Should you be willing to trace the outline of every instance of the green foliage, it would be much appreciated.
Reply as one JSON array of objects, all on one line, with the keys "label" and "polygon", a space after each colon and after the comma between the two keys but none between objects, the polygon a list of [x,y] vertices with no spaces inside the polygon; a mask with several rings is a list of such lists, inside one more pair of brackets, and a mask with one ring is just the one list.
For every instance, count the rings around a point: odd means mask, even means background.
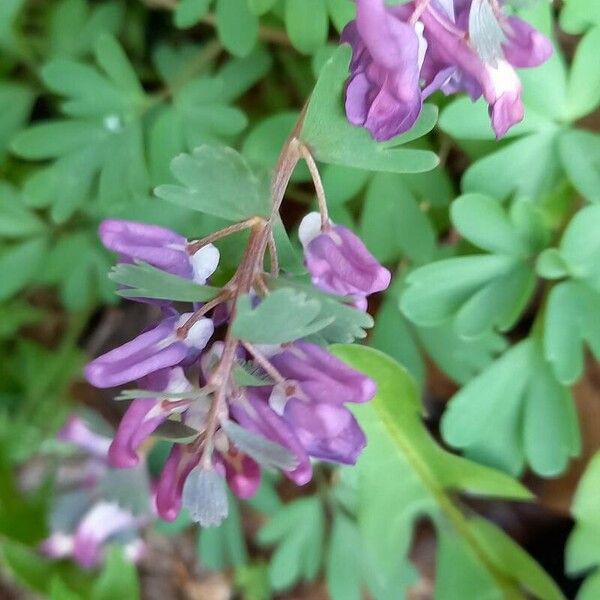
[{"label": "green foliage", "polygon": [[257,175],[253,172],[242,156],[230,148],[222,148],[207,146],[202,146],[195,149],[191,155],[183,154],[174,158],[171,164],[171,170],[182,186],[164,185],[157,188],[156,193],[159,197],[175,204],[232,221],[240,221],[253,216],[269,217],[270,212],[268,179]]},{"label": "green foliage", "polygon": [[320,303],[314,299],[310,299],[304,294],[291,288],[281,288],[269,294],[254,308],[252,299],[250,295],[244,295],[238,299],[233,330],[235,336],[245,341],[262,344],[279,344],[297,340],[320,331],[333,322],[334,317],[320,317],[321,307]]},{"label": "green foliage", "polygon": [[552,288],[549,295],[544,324],[544,352],[547,360],[552,364],[557,378],[564,384],[571,384],[581,377],[584,362],[583,343],[586,341],[596,358],[600,358],[600,328],[597,317],[600,306],[600,246],[598,235],[600,224],[600,207],[595,205],[580,210],[569,224],[563,235],[558,248],[548,249],[540,255],[537,266],[538,271],[541,275],[550,279],[566,279]]},{"label": "green foliage", "polygon": [[324,525],[324,517],[322,505],[318,497],[306,497],[294,501],[285,505],[273,515],[270,521],[262,527],[258,535],[258,541],[262,544],[277,544],[276,549],[271,559],[269,569],[269,581],[274,590],[279,591],[289,588],[295,583],[301,581],[311,581],[315,579],[321,564],[322,556]]},{"label": "green foliage", "polygon": [[119,295],[128,298],[139,298],[168,299],[186,302],[206,302],[216,297],[221,292],[219,288],[197,284],[187,279],[163,271],[145,263],[135,264],[117,264],[111,271],[109,278],[116,283],[126,287],[118,291]]},{"label": "green foliage", "polygon": [[495,200],[478,194],[468,194],[453,202],[451,213],[452,222],[461,235],[476,246],[486,250],[489,254],[462,256],[431,263],[410,273],[406,280],[408,286],[401,300],[402,311],[414,322],[423,326],[437,326],[452,321],[457,334],[464,339],[476,338],[495,328],[505,331],[511,328],[520,316],[531,297],[536,279],[531,259],[546,238],[540,215],[527,203],[515,203],[509,216]]},{"label": "green foliage", "polygon": [[530,495],[520,484],[502,473],[455,456],[440,448],[427,431],[421,419],[422,411],[414,382],[401,366],[377,351],[358,347],[335,347],[334,352],[351,365],[374,379],[378,386],[377,397],[370,403],[356,407],[355,412],[367,435],[368,445],[358,462],[358,522],[364,543],[375,559],[379,576],[390,579],[402,572],[406,573],[411,570],[406,554],[409,546],[413,524],[416,519],[426,515],[432,520],[440,537],[437,550],[438,572],[435,597],[469,597],[469,589],[494,597],[523,597],[523,589],[540,598],[562,598],[561,593],[543,570],[500,530],[491,524],[462,511],[449,492],[453,490],[481,496],[527,499]]},{"label": "green foliage", "polygon": [[518,476],[527,462],[535,471],[545,476],[552,476],[562,473],[570,458],[580,453],[579,428],[570,390],[558,382],[548,364],[544,361],[539,340],[529,339],[516,345],[461,389],[451,400],[442,420],[442,431],[445,439],[452,445],[465,450],[469,456]]},{"label": "green foliage", "polygon": [[582,478],[579,483],[575,498],[572,505],[571,512],[576,524],[569,538],[566,550],[566,571],[572,575],[580,575],[591,572],[581,587],[577,596],[577,600],[591,600],[597,597],[600,590],[600,572],[598,568],[600,564],[600,557],[598,540],[600,539],[600,521],[597,506],[597,501],[600,488],[600,454],[596,454],[590,461]]}]

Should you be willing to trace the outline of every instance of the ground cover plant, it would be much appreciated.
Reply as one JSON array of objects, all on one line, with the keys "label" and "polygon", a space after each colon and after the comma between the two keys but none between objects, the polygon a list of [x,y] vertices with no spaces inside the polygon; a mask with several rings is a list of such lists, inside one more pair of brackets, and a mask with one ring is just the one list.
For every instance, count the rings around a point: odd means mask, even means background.
[{"label": "ground cover plant", "polygon": [[600,355],[600,67],[600,14],[593,0],[411,0],[4,0],[0,10],[0,593],[17,598],[83,599],[224,598],[440,599],[487,598],[594,599],[600,592],[598,359]]}]

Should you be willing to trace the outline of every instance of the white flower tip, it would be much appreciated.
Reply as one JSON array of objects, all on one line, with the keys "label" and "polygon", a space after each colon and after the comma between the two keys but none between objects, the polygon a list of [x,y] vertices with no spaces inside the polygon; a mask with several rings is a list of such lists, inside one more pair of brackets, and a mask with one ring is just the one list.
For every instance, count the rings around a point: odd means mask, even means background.
[{"label": "white flower tip", "polygon": [[319,212],[310,212],[302,220],[299,226],[299,238],[302,244],[305,249],[311,241],[317,237],[321,232],[321,217]]},{"label": "white flower tip", "polygon": [[204,285],[209,277],[215,272],[218,266],[220,257],[220,253],[217,247],[212,244],[208,244],[189,257],[193,272],[193,281],[198,284]]}]

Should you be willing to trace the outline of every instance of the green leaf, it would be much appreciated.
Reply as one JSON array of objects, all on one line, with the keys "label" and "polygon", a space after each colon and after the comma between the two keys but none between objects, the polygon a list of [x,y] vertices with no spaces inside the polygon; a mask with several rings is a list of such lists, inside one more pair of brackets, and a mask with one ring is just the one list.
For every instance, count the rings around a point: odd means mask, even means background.
[{"label": "green leaf", "polygon": [[600,203],[600,136],[594,133],[580,130],[566,130],[559,136],[559,152],[562,165],[570,181],[579,193],[591,202]]},{"label": "green leaf", "polygon": [[228,51],[237,56],[247,56],[256,44],[258,37],[258,17],[249,9],[247,0],[216,0],[216,8],[217,30],[220,40]]},{"label": "green leaf", "polygon": [[356,525],[346,516],[340,512],[336,512],[333,519],[333,523],[326,561],[326,578],[328,590],[332,600],[359,600],[363,599],[362,590],[362,576],[361,571],[363,567],[360,555],[357,551],[361,546],[362,541]]},{"label": "green leaf", "polygon": [[571,68],[568,91],[568,110],[570,117],[574,121],[586,115],[594,110],[600,102],[600,74],[597,67],[598,51],[600,47],[600,24],[588,32],[578,45]]},{"label": "green leaf", "polygon": [[[311,149],[317,159],[323,162],[375,171],[404,173],[429,171],[437,165],[438,159],[433,153],[424,150],[396,148],[412,137],[409,132],[384,144],[379,144],[371,138],[367,130],[350,125],[344,113],[342,99],[351,53],[349,47],[344,45],[339,48],[323,68],[309,104],[300,137]],[[422,119],[429,125],[432,112],[424,111]],[[423,131],[418,121],[415,127]]]},{"label": "green leaf", "polygon": [[399,260],[403,255],[418,263],[425,262],[431,258],[434,252],[436,235],[430,222],[412,194],[406,187],[400,175],[392,174],[376,174],[369,184],[361,217],[360,235],[369,249],[380,262],[387,263]]},{"label": "green leaf", "polygon": [[320,306],[319,319],[330,323],[317,333],[324,343],[350,343],[356,339],[366,338],[366,329],[373,327],[374,322],[372,317],[367,313],[356,309],[344,303],[344,298],[330,295],[320,291],[310,283],[297,279],[276,279],[269,280],[270,287],[274,289],[285,289],[292,288],[312,301],[318,302]]},{"label": "green leaf", "polygon": [[319,497],[305,497],[287,504],[280,508],[260,530],[257,539],[263,545],[273,545],[277,546],[271,559],[269,569],[269,579],[272,587],[276,592],[288,589],[298,582],[303,581],[312,581],[316,578],[322,561],[324,527],[324,516],[322,507]]},{"label": "green leaf", "polygon": [[[491,125],[487,104],[483,99],[474,103],[467,97],[460,97],[450,102],[442,111],[439,122],[440,128],[450,135],[460,140],[492,140],[496,138]],[[527,107],[523,121],[510,128],[505,137],[509,139],[525,134],[531,134],[535,133],[552,125],[545,116],[537,114]]]},{"label": "green leaf", "polygon": [[244,537],[239,506],[233,495],[229,493],[229,512],[227,517],[220,526],[201,529],[198,535],[198,552],[202,566],[210,571],[221,571],[231,567],[238,569],[248,564],[248,554]]},{"label": "green leaf", "polygon": [[[553,189],[559,177],[560,169],[557,147],[557,132],[553,127],[539,133],[523,137],[472,164],[467,170],[463,178],[462,184],[464,192],[478,192],[502,200],[515,193],[518,197],[533,199]],[[510,177],[505,176],[510,173]]]},{"label": "green leaf", "polygon": [[96,581],[91,595],[90,600],[113,600],[117,598],[125,600],[137,600],[140,596],[140,588],[136,568],[131,562],[126,560],[120,548],[114,547],[109,549],[104,567]]},{"label": "green leaf", "polygon": [[213,299],[219,294],[220,288],[197,284],[190,280],[166,272],[145,263],[138,263],[134,264],[117,264],[111,271],[109,278],[116,283],[127,287],[118,291],[119,295],[128,298],[144,298],[165,299],[186,302],[205,302]]},{"label": "green leaf", "polygon": [[285,0],[285,22],[287,32],[295,48],[306,54],[312,54],[327,41],[329,24],[326,4],[326,0]]},{"label": "green leaf", "polygon": [[35,97],[31,89],[24,85],[10,82],[2,82],[0,85],[0,160],[4,160],[5,154],[10,142],[14,135],[20,131],[26,123],[31,111]]},{"label": "green leaf", "polygon": [[597,317],[600,306],[600,293],[579,282],[569,281],[557,285],[550,293],[544,323],[544,355],[551,364],[558,380],[565,385],[573,384],[581,377],[584,367],[584,341],[588,344],[594,356],[600,359],[600,323]]},{"label": "green leaf", "polygon": [[356,7],[352,0],[327,0],[327,4],[331,19],[337,30],[341,32],[346,25],[355,17]]},{"label": "green leaf", "polygon": [[179,28],[185,29],[194,26],[207,12],[213,0],[181,0],[177,5],[174,14],[174,23]]},{"label": "green leaf", "polygon": [[[333,351],[353,367],[373,378],[379,387],[376,398],[368,404],[357,406],[355,412],[368,438],[368,444],[358,463],[359,489],[358,522],[365,548],[372,552],[380,579],[389,578],[406,566],[406,555],[409,549],[414,521],[425,514],[431,517],[440,535],[448,531],[455,536],[462,553],[470,556],[469,567],[461,566],[462,577],[488,581],[494,597],[520,597],[521,587],[542,598],[562,598],[560,592],[541,568],[499,530],[489,534],[490,525],[464,515],[454,503],[450,490],[493,496],[507,495],[525,500],[530,495],[518,482],[498,472],[450,454],[436,444],[421,420],[421,408],[414,383],[402,368],[379,352],[358,346],[338,347]],[[453,554],[438,545],[438,561],[452,561]],[[492,535],[498,547],[488,543]]]},{"label": "green leaf", "polygon": [[46,238],[34,238],[34,239],[23,241],[9,247],[0,252],[0,271],[2,275],[0,282],[0,300],[4,300],[14,295],[33,280],[41,267],[42,263],[47,251],[48,246]]},{"label": "green leaf", "polygon": [[560,14],[560,25],[566,32],[574,34],[581,33],[586,30],[589,26],[600,25],[600,6],[596,3],[590,3],[586,0],[567,0],[564,4]]},{"label": "green leaf", "polygon": [[[273,169],[277,163],[281,150],[297,121],[298,112],[287,111],[266,118],[258,123],[245,138],[242,149],[244,156],[252,163],[267,169]],[[292,177],[292,181],[310,181],[310,175],[305,164],[299,162]]]},{"label": "green leaf", "polygon": [[270,293],[254,308],[252,298],[248,295],[241,296],[238,300],[236,308],[236,315],[232,331],[235,336],[246,341],[261,344],[278,344],[297,340],[318,332],[334,321],[332,317],[320,318],[321,306],[319,302],[296,290],[288,287],[278,289]]},{"label": "green leaf", "polygon": [[107,33],[117,35],[123,23],[124,12],[122,4],[112,1],[105,2],[101,5],[89,5],[83,0],[63,0],[57,3],[50,17],[49,32],[49,54],[53,57],[78,57],[83,56],[91,52],[100,36]]},{"label": "green leaf", "polygon": [[506,213],[501,204],[489,197],[479,194],[465,194],[456,200],[451,207],[451,220],[460,233],[473,244],[489,252],[506,255],[527,256],[531,249],[519,231]]},{"label": "green leaf", "polygon": [[17,239],[39,234],[44,231],[45,227],[44,223],[34,212],[28,209],[20,195],[16,189],[8,183],[0,181],[0,236],[4,239]]},{"label": "green leaf", "polygon": [[589,462],[583,476],[580,480],[571,509],[571,513],[576,523],[569,538],[566,548],[566,571],[572,575],[580,575],[595,568],[579,591],[578,600],[591,600],[595,597],[594,593],[598,588],[600,557],[599,546],[600,534],[600,516],[597,509],[597,500],[600,489],[600,453],[596,453]]},{"label": "green leaf", "polygon": [[594,205],[580,209],[568,225],[560,242],[559,251],[561,261],[569,275],[575,279],[581,280],[592,287],[600,291],[600,240],[597,234],[600,223],[600,206]]},{"label": "green leaf", "polygon": [[564,471],[570,458],[577,455],[580,450],[579,432],[571,393],[555,379],[551,369],[544,360],[539,342],[529,339],[514,346],[484,371],[460,390],[451,400],[442,420],[442,432],[445,440],[451,445],[464,450],[479,461],[501,468],[515,475],[521,472],[526,461],[541,476],[555,476]]},{"label": "green leaf", "polygon": [[248,4],[251,11],[255,14],[260,15],[264,14],[270,10],[276,4],[278,0],[248,0]]},{"label": "green leaf", "polygon": [[157,196],[174,204],[216,216],[231,221],[240,221],[252,216],[268,217],[270,212],[270,200],[269,187],[266,178],[261,178],[253,172],[243,157],[231,148],[221,147],[202,146],[195,149],[192,154],[182,154],[173,159],[171,166],[172,172],[182,185],[163,185],[156,189]]}]

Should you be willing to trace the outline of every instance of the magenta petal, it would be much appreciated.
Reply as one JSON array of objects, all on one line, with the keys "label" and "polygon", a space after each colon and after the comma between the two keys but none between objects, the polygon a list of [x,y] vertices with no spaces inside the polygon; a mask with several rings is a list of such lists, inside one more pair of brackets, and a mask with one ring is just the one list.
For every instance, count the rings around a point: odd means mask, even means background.
[{"label": "magenta petal", "polygon": [[259,434],[285,447],[295,454],[299,464],[294,470],[285,472],[286,476],[299,485],[303,485],[309,482],[312,476],[312,469],[308,455],[289,424],[269,407],[266,401],[261,398],[256,390],[252,390],[248,395],[250,408],[255,414],[251,417],[249,411],[237,405],[231,407],[232,414],[236,420],[242,427]]},{"label": "magenta petal", "polygon": [[99,235],[104,245],[109,249],[119,254],[125,262],[131,262],[139,260],[171,273],[184,277],[192,277],[192,268],[186,250],[187,240],[182,236],[171,230],[154,225],[122,220],[104,220],[99,227]]},{"label": "magenta petal", "polygon": [[309,454],[316,458],[346,464],[355,464],[358,457],[366,444],[366,439],[364,434],[353,415],[346,408],[329,404],[310,404],[297,399],[292,399],[287,403],[284,416],[288,422],[292,423],[299,438]]},{"label": "magenta petal", "polygon": [[371,379],[353,369],[324,349],[314,344],[306,342],[297,342],[284,352],[273,357],[272,362],[285,378],[298,382],[303,392],[310,398],[318,402],[324,402],[338,404],[349,402],[359,403],[369,401],[374,397],[376,390],[376,385]]},{"label": "magenta petal", "polygon": [[361,240],[347,228],[340,226],[333,226],[316,237],[305,246],[305,257],[307,266],[315,285],[326,291],[342,295],[349,295],[366,296],[386,289],[389,285],[391,278],[391,273],[381,265],[377,261],[369,252]]},{"label": "magenta petal", "polygon": [[186,446],[179,444],[174,444],[160,475],[156,488],[156,505],[159,516],[163,519],[168,521],[172,521],[176,519],[181,509],[183,489],[187,477],[198,463],[200,459],[200,452],[194,450]]},{"label": "magenta petal", "polygon": [[507,60],[515,67],[520,68],[535,67],[541,65],[549,59],[553,52],[552,42],[545,36],[523,20],[514,16],[507,17],[507,26],[505,29],[507,37],[507,41],[503,46],[504,53]]},{"label": "magenta petal", "polygon": [[118,468],[132,468],[140,462],[137,453],[139,447],[147,437],[151,435],[155,430],[168,416],[167,412],[161,411],[155,416],[147,418],[148,413],[160,404],[160,400],[152,398],[141,398],[133,401],[122,418],[116,434],[110,447],[108,456],[111,465]]},{"label": "magenta petal", "polygon": [[261,475],[261,468],[253,459],[238,452],[230,461],[227,456],[223,457],[225,468],[225,475],[229,486],[234,494],[240,498],[245,499],[253,497],[256,493],[260,485]]}]

